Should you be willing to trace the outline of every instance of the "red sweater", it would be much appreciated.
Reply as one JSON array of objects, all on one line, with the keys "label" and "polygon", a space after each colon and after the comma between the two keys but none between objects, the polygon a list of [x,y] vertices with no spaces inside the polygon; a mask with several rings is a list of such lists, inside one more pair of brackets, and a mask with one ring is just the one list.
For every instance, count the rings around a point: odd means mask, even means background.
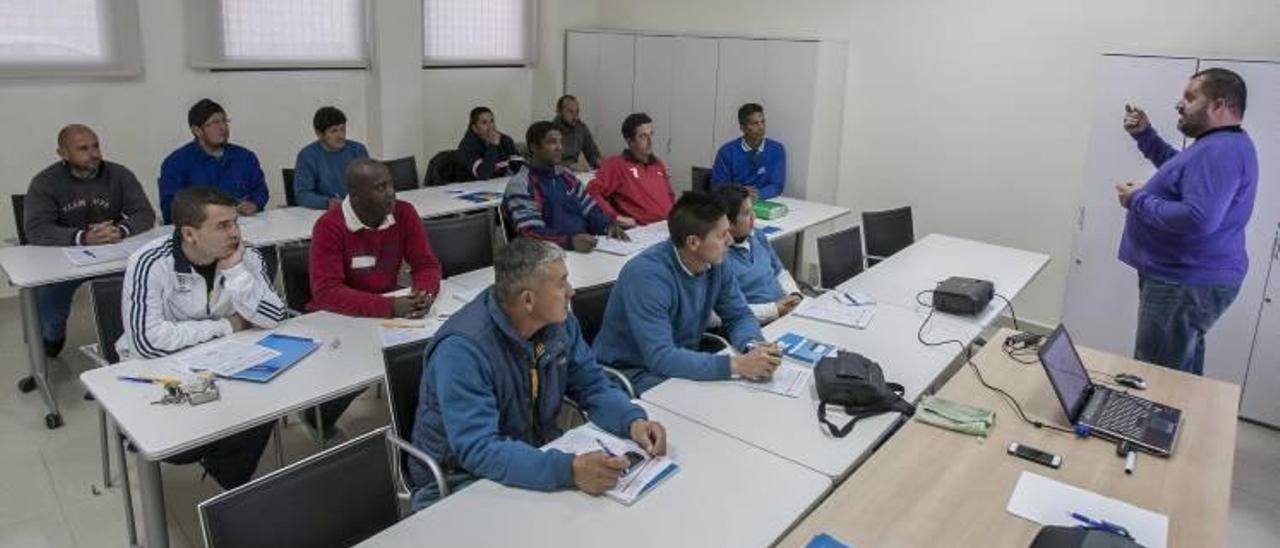
[{"label": "red sweater", "polygon": [[414,207],[409,203],[397,200],[394,206],[394,225],[381,229],[361,228],[354,232],[349,229],[343,206],[330,209],[314,224],[310,252],[310,280],[312,299],[308,305],[309,310],[323,310],[351,316],[372,317],[390,317],[393,313],[392,299],[381,294],[395,290],[402,263],[407,262],[411,269],[413,288],[435,294],[439,292],[442,268],[430,247],[425,229]]},{"label": "red sweater", "polygon": [[594,197],[602,209],[612,217],[627,216],[634,218],[641,226],[666,219],[674,203],[674,195],[668,170],[663,162],[655,156],[650,156],[649,164],[634,161],[628,150],[621,154],[611,156],[602,163],[594,179],[587,187],[588,193]]}]

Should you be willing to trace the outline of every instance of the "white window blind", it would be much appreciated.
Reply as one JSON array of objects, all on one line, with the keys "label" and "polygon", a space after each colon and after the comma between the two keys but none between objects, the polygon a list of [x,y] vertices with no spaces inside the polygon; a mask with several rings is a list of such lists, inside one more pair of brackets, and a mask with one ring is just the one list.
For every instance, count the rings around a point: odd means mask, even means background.
[{"label": "white window blind", "polygon": [[526,65],[533,63],[535,8],[535,0],[423,0],[424,14],[424,66],[474,65]]},{"label": "white window blind", "polygon": [[362,68],[368,66],[368,20],[365,0],[188,0],[188,35],[191,41],[191,63],[198,68]]},{"label": "white window blind", "polygon": [[126,76],[139,74],[141,70],[141,57],[137,38],[138,20],[136,3],[132,0],[115,1],[103,0],[0,0],[0,76],[9,78],[59,76]]}]

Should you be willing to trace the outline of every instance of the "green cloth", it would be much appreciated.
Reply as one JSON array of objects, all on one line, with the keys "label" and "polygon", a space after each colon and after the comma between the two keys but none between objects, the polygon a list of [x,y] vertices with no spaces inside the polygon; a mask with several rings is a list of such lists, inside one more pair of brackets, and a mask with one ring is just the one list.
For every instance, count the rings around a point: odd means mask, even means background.
[{"label": "green cloth", "polygon": [[921,401],[914,416],[915,420],[938,427],[985,438],[994,425],[995,419],[994,411],[975,407],[932,396],[924,396]]}]

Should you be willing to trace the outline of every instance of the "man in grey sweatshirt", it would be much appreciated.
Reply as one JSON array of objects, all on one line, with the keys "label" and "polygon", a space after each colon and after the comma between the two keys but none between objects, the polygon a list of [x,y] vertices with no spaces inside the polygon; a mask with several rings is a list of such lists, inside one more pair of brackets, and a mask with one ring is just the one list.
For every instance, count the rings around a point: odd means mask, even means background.
[{"label": "man in grey sweatshirt", "polygon": [[[103,160],[98,137],[89,127],[73,123],[61,129],[57,138],[59,160],[34,177],[25,196],[23,222],[28,243],[32,245],[53,246],[99,245],[117,242],[123,238],[149,230],[155,225],[155,213],[137,178],[124,166]],[[46,285],[37,289],[36,295],[46,355],[53,357],[59,354],[65,342],[65,325],[74,293],[84,279]]]}]

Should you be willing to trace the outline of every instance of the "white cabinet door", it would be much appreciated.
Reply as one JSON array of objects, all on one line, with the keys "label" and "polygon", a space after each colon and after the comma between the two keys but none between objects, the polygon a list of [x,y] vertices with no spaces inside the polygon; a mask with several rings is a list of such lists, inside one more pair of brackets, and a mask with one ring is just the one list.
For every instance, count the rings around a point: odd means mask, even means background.
[{"label": "white cabinet door", "polygon": [[[718,144],[713,136],[716,122],[718,45],[718,39],[687,37],[676,37],[674,41],[674,63],[669,128],[665,131],[669,138],[669,153],[665,159],[672,174],[673,186],[677,194],[691,188],[691,170],[693,166],[710,167]],[[659,134],[664,132],[663,128],[658,127]]]},{"label": "white cabinet door", "polygon": [[1280,232],[1274,240],[1268,262],[1269,274],[1265,287],[1246,379],[1242,396],[1241,416],[1280,427]]},{"label": "white cabinet door", "polygon": [[[676,38],[667,36],[639,36],[636,40],[634,91],[634,111],[646,113],[654,121],[655,131],[654,153],[665,160],[670,154],[670,119]],[[621,127],[619,123],[613,131],[620,132]]]},{"label": "white cabinet door", "polygon": [[[717,147],[726,141],[741,135],[737,117],[737,110],[743,104],[749,102],[762,103],[765,89],[766,45],[772,41],[745,39],[720,39],[717,90],[715,107],[716,111],[715,136],[714,141]],[[707,158],[708,166],[713,158]]]},{"label": "white cabinet door", "polygon": [[1177,115],[1174,108],[1190,75],[1196,71],[1197,60],[1144,57],[1105,56],[1100,59],[1091,132],[1088,146],[1074,251],[1069,270],[1062,317],[1078,344],[1124,355],[1132,355],[1137,313],[1137,277],[1134,270],[1116,259],[1124,224],[1125,212],[1117,203],[1114,184],[1128,180],[1145,181],[1156,170],[1139,152],[1132,139],[1121,127],[1126,104],[1138,105],[1147,112],[1160,135],[1173,146],[1180,147],[1183,138],[1176,128]]},{"label": "white cabinet door", "polygon": [[[1271,262],[1273,236],[1280,218],[1280,138],[1280,63],[1205,61],[1200,63],[1200,70],[1211,67],[1225,68],[1241,75],[1248,89],[1248,101],[1243,127],[1249,134],[1258,152],[1259,178],[1252,216],[1246,230],[1246,246],[1249,257],[1249,272],[1235,301],[1213,327],[1206,341],[1205,375],[1239,384],[1244,383],[1250,352],[1258,322],[1258,312]],[[1271,337],[1280,336],[1280,332],[1272,330]]]},{"label": "white cabinet door", "polygon": [[634,111],[633,104],[633,91],[635,72],[635,49],[636,37],[632,35],[610,34],[600,34],[600,60],[597,84],[598,92],[594,100],[598,105],[593,119],[588,120],[598,145],[604,155],[614,154],[626,146],[619,130],[624,118]]},{"label": "white cabinet door", "polygon": [[600,55],[600,34],[570,31],[566,34],[566,56],[565,93],[576,96],[579,100],[580,116],[588,125],[594,135],[597,131],[595,122],[598,118],[599,105],[597,84],[599,77]]},{"label": "white cabinet door", "polygon": [[782,143],[787,151],[787,190],[783,192],[789,196],[804,197],[791,191],[801,189],[803,185],[792,185],[792,181],[807,181],[808,164],[812,143],[815,84],[817,80],[818,42],[807,42],[772,40],[767,42],[765,50],[765,69],[764,92],[761,102],[765,109],[769,137]]}]

